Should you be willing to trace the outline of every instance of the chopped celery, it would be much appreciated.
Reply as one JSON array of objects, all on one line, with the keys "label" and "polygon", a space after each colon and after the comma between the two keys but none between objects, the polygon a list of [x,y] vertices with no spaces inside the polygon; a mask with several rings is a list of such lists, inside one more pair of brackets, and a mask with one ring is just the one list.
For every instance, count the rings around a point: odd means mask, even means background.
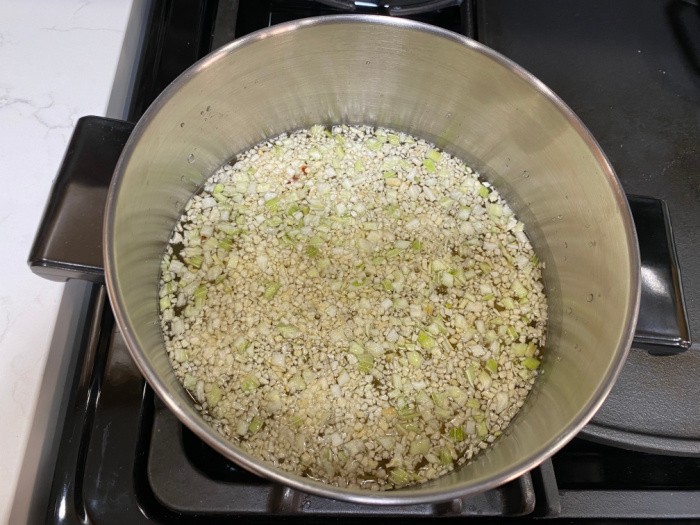
[{"label": "chopped celery", "polygon": [[296,430],[298,430],[302,427],[304,423],[304,419],[301,415],[297,414],[290,416],[289,423],[290,427]]},{"label": "chopped celery", "polygon": [[534,342],[530,342],[527,346],[525,353],[526,358],[527,357],[534,357],[537,348]]},{"label": "chopped celery", "polygon": [[320,255],[320,251],[319,247],[312,244],[309,244],[306,248],[306,254],[311,258],[316,258]]},{"label": "chopped celery", "polygon": [[254,391],[258,388],[260,384],[256,377],[252,375],[247,375],[242,379],[241,384],[241,389],[245,392],[249,393]]},{"label": "chopped celery", "polygon": [[463,390],[456,386],[452,385],[447,388],[447,393],[454,401],[460,405],[464,404],[468,400],[468,396]]},{"label": "chopped celery", "polygon": [[447,408],[449,403],[447,395],[444,393],[438,392],[434,392],[431,394],[431,398],[436,407]]},{"label": "chopped celery", "polygon": [[477,370],[475,366],[473,365],[469,365],[465,371],[465,376],[466,374],[467,379],[472,387],[475,387],[475,382],[477,378]]},{"label": "chopped celery", "polygon": [[491,358],[487,360],[485,367],[490,371],[495,374],[498,370],[498,364],[496,360],[492,358]]},{"label": "chopped celery", "polygon": [[436,347],[437,343],[435,339],[428,332],[421,330],[418,335],[417,341],[420,346],[425,349],[432,349]]},{"label": "chopped celery", "polygon": [[386,213],[388,216],[397,217],[401,214],[400,208],[398,206],[394,205],[387,205],[384,209]]},{"label": "chopped celery", "polygon": [[187,353],[184,349],[180,348],[176,348],[174,352],[174,357],[177,362],[182,363],[188,360],[188,355]]},{"label": "chopped celery", "polygon": [[440,316],[434,316],[431,320],[431,324],[430,326],[437,330],[437,333],[445,334],[447,333],[447,329],[444,323],[444,319]]},{"label": "chopped celery", "polygon": [[318,270],[322,271],[330,267],[331,264],[329,259],[325,258],[317,261],[316,265]]},{"label": "chopped celery", "polygon": [[448,421],[454,418],[454,413],[450,409],[446,408],[439,407],[435,407],[433,412],[438,419],[445,421]]},{"label": "chopped celery", "polygon": [[465,437],[464,430],[462,426],[455,426],[457,427],[452,427],[448,430],[448,434],[451,439],[457,442],[459,442],[463,441]]},{"label": "chopped celery", "polygon": [[349,346],[349,350],[353,355],[358,356],[363,354],[364,353],[364,349],[360,344],[355,341],[352,341]]},{"label": "chopped celery", "polygon": [[483,370],[479,372],[478,377],[479,382],[482,388],[482,390],[488,390],[492,384],[492,380],[490,376],[486,371]]},{"label": "chopped celery", "polygon": [[299,337],[302,335],[300,330],[296,326],[289,324],[281,324],[277,326],[279,332],[283,337],[287,339],[291,339]]},{"label": "chopped celery", "polygon": [[487,207],[487,209],[489,216],[497,218],[497,217],[501,217],[503,213],[503,209],[501,205],[496,203],[489,203]]},{"label": "chopped celery", "polygon": [[439,452],[438,456],[441,464],[445,465],[446,466],[452,465],[453,461],[453,458],[451,453],[449,449],[445,448],[442,448]]},{"label": "chopped celery", "polygon": [[397,486],[405,485],[411,482],[412,476],[405,470],[400,468],[396,468],[390,472],[388,478],[390,482]]},{"label": "chopped celery", "polygon": [[358,360],[358,368],[361,372],[368,373],[372,370],[374,363],[374,357],[368,353],[364,353],[357,356]]},{"label": "chopped celery", "polygon": [[526,357],[522,362],[522,363],[527,369],[531,370],[535,370],[540,367],[540,362],[537,358],[531,357]]},{"label": "chopped celery", "polygon": [[528,296],[528,292],[527,291],[520,281],[516,280],[510,285],[512,290],[518,298],[522,299],[527,297]]},{"label": "chopped celery", "polygon": [[265,226],[272,228],[276,228],[282,224],[282,220],[280,217],[276,216],[272,217],[265,221]]},{"label": "chopped celery", "polygon": [[515,343],[511,346],[512,352],[513,354],[518,357],[522,357],[526,355],[527,348],[527,344],[523,343]]},{"label": "chopped celery", "polygon": [[254,416],[249,425],[248,430],[251,434],[257,433],[263,426],[264,422],[262,418],[259,416]]},{"label": "chopped celery", "polygon": [[192,391],[196,388],[197,380],[195,377],[189,374],[186,374],[183,382],[183,386],[188,390]]},{"label": "chopped celery", "polygon": [[435,150],[429,150],[427,154],[427,158],[435,162],[439,162],[441,159],[441,154],[439,151]]},{"label": "chopped celery", "polygon": [[270,300],[274,298],[277,294],[281,287],[281,283],[273,282],[267,285],[263,295],[265,299]]},{"label": "chopped celery", "polygon": [[397,412],[400,419],[407,421],[411,420],[418,416],[418,413],[413,409],[407,406],[404,407],[399,409],[398,408]]},{"label": "chopped celery", "polygon": [[418,369],[421,365],[423,360],[421,355],[417,352],[413,351],[409,351],[408,353],[407,351],[407,358],[410,365]]},{"label": "chopped celery", "polygon": [[489,273],[493,270],[492,269],[491,265],[485,262],[481,262],[480,264],[479,262],[479,267],[482,271],[484,273]]},{"label": "chopped celery", "polygon": [[430,173],[435,173],[437,170],[435,163],[435,161],[430,158],[426,158],[425,160],[424,158],[423,164],[424,168]]},{"label": "chopped celery", "polygon": [[419,437],[414,440],[410,445],[409,450],[410,455],[423,455],[427,454],[430,450],[430,440],[424,437]]},{"label": "chopped celery", "polygon": [[243,351],[247,350],[250,345],[249,341],[243,337],[239,337],[234,340],[233,345],[236,351],[240,353],[245,352]]},{"label": "chopped celery", "polygon": [[291,237],[290,238],[289,234],[284,234],[279,240],[282,245],[284,246],[291,247],[296,245],[296,241]]},{"label": "chopped celery", "polygon": [[293,377],[289,379],[288,383],[288,387],[293,391],[301,391],[306,389],[306,383],[301,375],[297,373]]},{"label": "chopped celery", "polygon": [[480,401],[479,400],[474,398],[467,399],[466,406],[472,409],[479,409],[481,405]]},{"label": "chopped celery", "polygon": [[515,308],[515,304],[512,298],[508,297],[506,297],[501,300],[501,304],[502,304],[504,308],[510,310]]},{"label": "chopped celery", "polygon": [[195,300],[195,307],[200,308],[202,307],[206,299],[207,293],[207,288],[205,285],[201,285],[195,289],[193,296]]},{"label": "chopped celery", "polygon": [[309,239],[309,245],[319,247],[323,245],[324,241],[322,237],[318,236],[314,236]]},{"label": "chopped celery", "polygon": [[378,151],[382,146],[382,142],[376,139],[369,139],[366,143],[367,147],[372,150],[374,151]]},{"label": "chopped celery", "polygon": [[269,211],[274,213],[274,212],[278,211],[280,202],[280,198],[281,197],[277,196],[267,200],[264,204],[266,209]]},{"label": "chopped celery", "polygon": [[359,288],[363,287],[366,283],[366,279],[364,278],[360,278],[362,279],[355,279],[350,282],[350,286],[354,288]]},{"label": "chopped celery", "polygon": [[204,258],[200,255],[195,255],[185,260],[186,263],[191,266],[195,268],[200,268],[202,264]]},{"label": "chopped celery", "polygon": [[218,242],[218,247],[223,250],[227,252],[231,251],[231,250],[233,246],[232,240],[228,238],[225,238]]},{"label": "chopped celery", "polygon": [[205,395],[206,400],[209,407],[212,408],[216,406],[220,401],[222,397],[222,392],[220,388],[216,384],[212,384],[209,389],[209,390]]}]

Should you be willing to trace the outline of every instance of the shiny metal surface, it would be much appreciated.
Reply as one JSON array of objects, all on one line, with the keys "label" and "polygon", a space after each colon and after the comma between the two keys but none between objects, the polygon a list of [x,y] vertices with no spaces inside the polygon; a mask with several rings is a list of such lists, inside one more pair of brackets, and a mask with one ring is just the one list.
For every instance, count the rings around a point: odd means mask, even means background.
[{"label": "shiny metal surface", "polygon": [[[689,454],[700,456],[700,406],[696,393],[700,371],[700,254],[700,134],[698,74],[697,62],[686,51],[700,48],[700,32],[695,30],[700,7],[681,0],[666,2],[640,2],[629,0],[582,5],[576,0],[562,0],[555,2],[514,2],[507,0],[481,2],[480,39],[529,69],[562,96],[587,125],[609,157],[626,192],[663,199],[668,205],[685,297],[688,323],[675,322],[680,335],[685,324],[695,339],[687,352],[670,356],[651,356],[633,347],[605,403],[580,434],[620,447],[674,455]],[[645,291],[656,279],[642,279],[642,296],[637,334],[644,332]],[[646,266],[644,243],[651,238],[643,223],[636,226],[641,248],[642,267]],[[667,282],[663,286],[669,293],[662,301],[679,296],[680,287]],[[634,23],[628,23],[631,10],[635,11]],[[654,300],[664,296],[661,290]],[[680,310],[677,318],[686,317]]]},{"label": "shiny metal surface", "polygon": [[[200,61],[176,80],[158,99],[139,122],[122,155],[108,197],[104,236],[106,281],[117,321],[138,367],[171,411],[209,445],[249,470],[310,493],[359,502],[393,504],[442,501],[489,489],[519,476],[559,449],[588,421],[607,395],[622,365],[631,341],[639,304],[639,255],[629,210],[615,174],[593,138],[575,116],[546,86],[510,61],[472,40],[429,26],[403,20],[365,16],[342,16],[311,19],[275,26],[229,44]],[[549,337],[542,375],[519,415],[492,448],[452,474],[420,486],[380,493],[338,488],[286,473],[239,450],[206,425],[172,372],[164,348],[158,321],[157,285],[161,255],[171,231],[186,201],[212,172],[234,154],[278,133],[316,124],[337,122],[374,124],[402,130],[427,139],[466,160],[499,189],[525,223],[538,255],[546,263],[545,280],[550,302]]]}]

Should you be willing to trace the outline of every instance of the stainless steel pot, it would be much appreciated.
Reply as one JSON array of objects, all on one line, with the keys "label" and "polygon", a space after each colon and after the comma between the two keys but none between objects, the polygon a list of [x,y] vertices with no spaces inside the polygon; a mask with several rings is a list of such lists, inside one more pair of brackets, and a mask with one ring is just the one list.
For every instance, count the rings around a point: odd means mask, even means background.
[{"label": "stainless steel pot", "polygon": [[[405,20],[370,16],[336,16],[310,19],[275,26],[233,42],[199,61],[169,86],[140,120],[123,152],[108,196],[103,243],[107,286],[115,315],[132,355],[147,380],[174,414],[211,447],[250,471],[309,493],[363,503],[404,504],[445,500],[487,490],[521,475],[558,450],[580,430],[603,402],[621,368],[632,339],[639,303],[639,256],[632,219],[619,182],[599,146],[577,117],[541,82],[499,54],[471,40],[437,28]],[[231,156],[280,133],[317,124],[342,122],[386,126],[422,137],[469,162],[494,184],[522,219],[538,254],[546,264],[544,279],[550,303],[547,349],[541,376],[518,416],[491,449],[451,474],[423,485],[379,493],[334,487],[282,471],[251,456],[223,438],[205,423],[171,369],[159,327],[157,289],[160,261],[170,234],[187,200],[214,171]]]}]

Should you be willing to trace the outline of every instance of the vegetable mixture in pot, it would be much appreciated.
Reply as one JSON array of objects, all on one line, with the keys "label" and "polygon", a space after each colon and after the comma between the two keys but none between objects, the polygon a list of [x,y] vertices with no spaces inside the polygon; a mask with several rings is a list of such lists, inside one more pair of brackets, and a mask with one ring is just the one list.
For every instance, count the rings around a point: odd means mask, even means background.
[{"label": "vegetable mixture in pot", "polygon": [[520,223],[506,203],[464,163],[424,141],[391,130],[348,126],[312,127],[259,144],[217,171],[190,201],[174,232],[162,264],[160,302],[162,327],[173,368],[206,420],[218,431],[250,453],[281,468],[333,484],[379,490],[435,479],[470,459],[500,435],[522,405],[535,380],[545,339],[546,311],[540,264]]}]

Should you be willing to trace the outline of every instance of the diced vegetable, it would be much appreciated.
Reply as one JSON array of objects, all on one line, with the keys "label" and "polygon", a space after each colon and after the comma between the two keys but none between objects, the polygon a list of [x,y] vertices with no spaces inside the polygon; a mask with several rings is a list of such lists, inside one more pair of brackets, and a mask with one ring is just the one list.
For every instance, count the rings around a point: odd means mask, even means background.
[{"label": "diced vegetable", "polygon": [[264,423],[263,419],[259,416],[254,416],[249,425],[248,430],[251,434],[254,434],[258,432],[263,427]]},{"label": "diced vegetable", "polygon": [[274,298],[277,294],[281,287],[281,283],[273,282],[267,285],[263,294],[265,299],[270,300]]},{"label": "diced vegetable", "polygon": [[532,370],[536,370],[540,365],[540,361],[537,359],[533,357],[528,357],[524,359],[522,363],[527,369]]},{"label": "diced vegetable", "polygon": [[448,431],[449,436],[453,441],[460,442],[464,440],[465,438],[464,430],[462,426],[458,426],[454,427],[451,427]]},{"label": "diced vegetable", "polygon": [[417,341],[420,346],[424,349],[428,349],[429,350],[435,348],[437,344],[436,340],[428,332],[421,330],[418,335]]},{"label": "diced vegetable", "polygon": [[223,436],[236,442],[254,456],[278,463],[293,472],[328,482],[383,490],[426,481],[459,467],[500,436],[538,375],[547,319],[540,265],[522,225],[495,189],[457,159],[425,142],[391,130],[338,124],[285,133],[241,153],[214,174],[184,206],[184,217],[176,224],[160,265],[158,300],[165,344],[174,372],[188,390],[198,408]]}]

